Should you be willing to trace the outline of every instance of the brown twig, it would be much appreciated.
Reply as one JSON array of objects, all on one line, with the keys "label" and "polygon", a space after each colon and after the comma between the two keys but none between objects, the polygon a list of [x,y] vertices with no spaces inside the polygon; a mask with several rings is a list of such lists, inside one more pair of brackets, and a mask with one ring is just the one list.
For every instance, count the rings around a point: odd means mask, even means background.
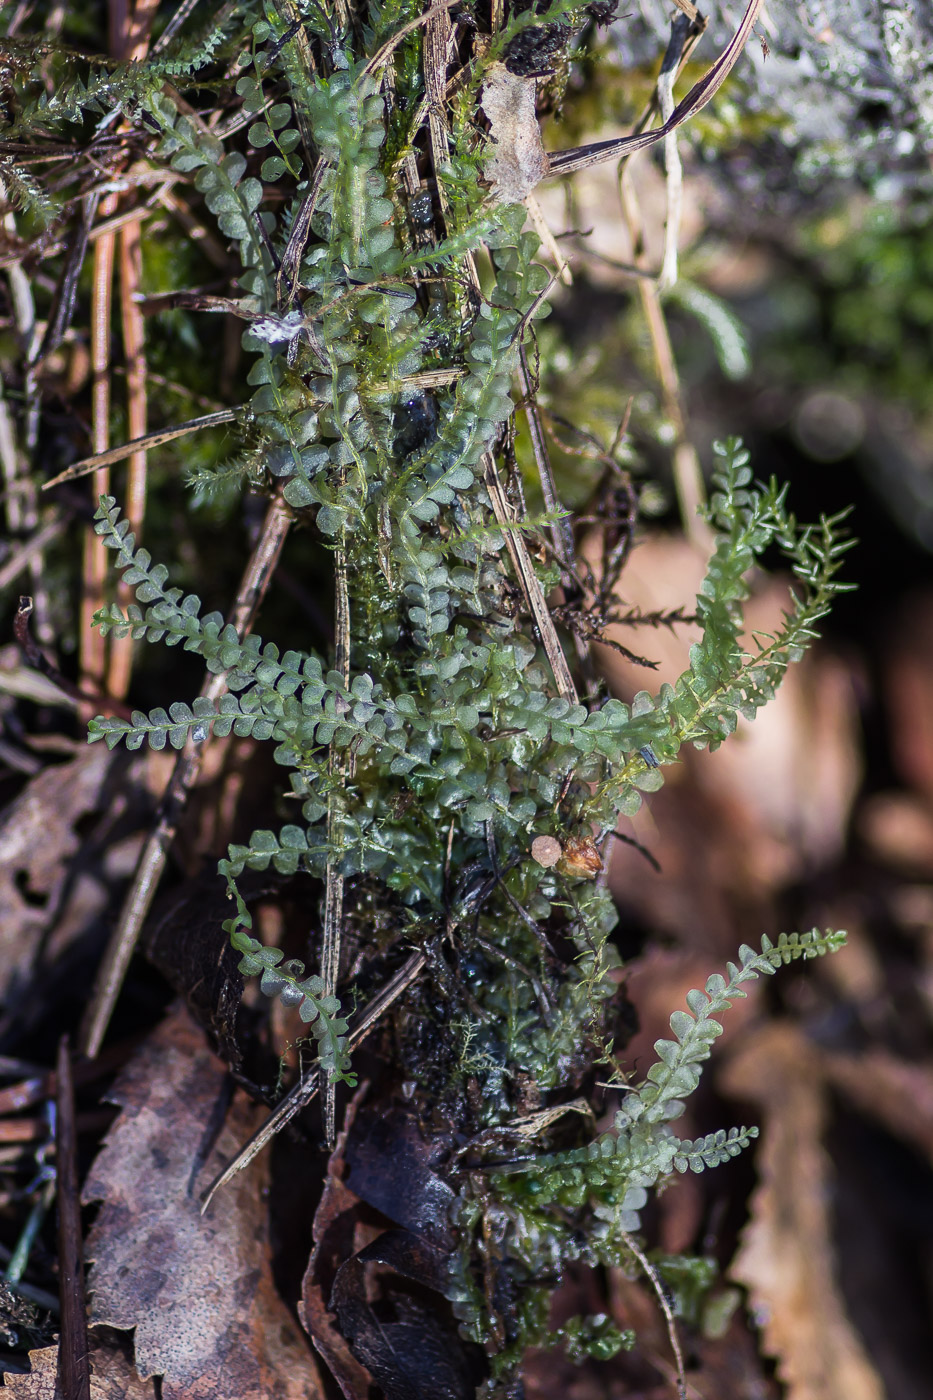
[{"label": "brown twig", "polygon": [[[521,344],[519,348],[518,373],[519,385],[546,511],[556,515],[563,509],[558,496],[546,439],[544,432],[525,346]],[[556,557],[569,575],[573,573],[575,552],[572,527],[566,516],[554,521],[549,529]]]},{"label": "brown twig", "polygon": [[738,28],[721,55],[700,81],[690,91],[674,110],[669,120],[656,129],[550,154],[548,176],[565,175],[604,161],[623,157],[656,144],[708,104],[722,85],[740,55],[761,8],[762,0],[750,0]]},{"label": "brown twig", "polygon": [[[127,435],[135,440],[145,436],[148,416],[144,330],[144,320],[136,299],[141,271],[140,223],[135,221],[122,227],[118,234],[121,318],[126,375]],[[144,520],[147,486],[147,454],[145,449],[138,449],[129,456],[124,511],[139,544]],[[128,692],[132,662],[133,638],[129,634],[112,639],[108,671],[108,689],[115,697],[124,698]],[[125,607],[132,599],[132,590],[121,579],[117,588],[118,602]]]},{"label": "brown twig", "polygon": [[[520,389],[545,507],[548,512],[558,514],[562,508],[557,492],[546,439],[536,396],[536,383],[531,374],[525,347],[522,342],[519,347],[518,372]],[[576,565],[573,529],[568,519],[562,515],[549,528],[554,553],[561,566],[563,598],[575,580]],[[586,687],[591,688],[596,679],[589,647],[583,633],[574,630],[572,634],[579,667]]]},{"label": "brown twig", "polygon": [[[315,1098],[319,1090],[320,1071],[315,1067],[307,1078],[301,1080],[293,1086],[259,1130],[251,1137],[234,1159],[209,1186],[201,1196],[201,1209],[204,1214],[218,1190],[248,1165],[282,1128]],[[347,1039],[348,1048],[351,1052],[358,1046],[395,1000],[417,979],[427,962],[427,953],[420,951],[411,955],[403,966],[369,1004],[356,1025],[350,1028]]]},{"label": "brown twig", "polygon": [[[646,279],[638,282],[637,288],[652,347],[664,412],[674,429],[673,476],[683,529],[689,540],[704,552],[710,552],[711,532],[698,513],[705,499],[705,489],[697,451],[688,436],[679,376],[657,283]],[[622,177],[620,188],[623,212],[632,242],[634,259],[646,266],[647,262],[640,235],[641,220],[638,201],[630,180]]]},{"label": "brown twig", "polygon": [[14,617],[14,636],[28,665],[42,674],[60,690],[80,705],[108,709],[128,721],[133,713],[123,702],[100,692],[81,688],[60,673],[47,658],[31,635],[29,624],[34,610],[33,599],[23,595],[19,600],[17,611]]},{"label": "brown twig", "polygon": [[[335,996],[338,981],[342,940],[344,901],[344,879],[339,869],[341,852],[338,831],[341,808],[341,799],[337,785],[338,777],[343,787],[348,771],[348,762],[332,740],[329,748],[328,771],[331,782],[327,808],[327,858],[321,974],[325,996]],[[335,666],[345,686],[349,686],[350,652],[350,610],[345,547],[342,541],[335,553]],[[336,1084],[330,1078],[325,1086],[324,1105],[325,1136],[330,1147],[334,1145],[336,1128],[335,1115]]]},{"label": "brown twig", "polygon": [[675,1317],[661,1279],[655,1267],[633,1237],[623,1229],[619,1228],[619,1235],[642,1269],[656,1295],[664,1317],[673,1354],[675,1359],[677,1384],[680,1400],[686,1400],[687,1388],[683,1354],[678,1335]]},{"label": "brown twig", "polygon": [[90,1400],[90,1370],[77,1157],[77,1138],[68,1036],[63,1036],[59,1045],[57,1068],[56,1123],[56,1161],[59,1227],[59,1280],[61,1315],[61,1333],[59,1349],[59,1371],[63,1395],[69,1400]]},{"label": "brown twig", "polygon": [[578,695],[540,583],[521,533],[514,528],[516,520],[503,486],[493,454],[487,451],[483,458],[485,483],[497,522],[502,527],[508,553],[545,649],[560,694],[574,704],[578,703]]},{"label": "brown twig", "polygon": [[[142,852],[99,972],[79,1039],[82,1052],[92,1059],[98,1053],[141,930],[153,899],[190,792],[199,775],[207,743],[189,743],[179,755],[159,809],[155,824]],[[275,568],[291,523],[291,515],[279,494],[269,505],[261,534],[243,576],[230,620],[241,640],[249,631]],[[226,681],[223,675],[208,676],[200,694],[215,703],[226,690]]]},{"label": "brown twig", "polygon": [[136,451],[147,451],[199,430],[236,421],[238,409],[223,409],[187,421],[173,428],[154,432],[81,460],[66,469],[43,485],[43,490],[48,490],[65,482],[88,475],[133,455]]},{"label": "brown twig", "polygon": [[[141,274],[141,221],[137,219],[122,226],[118,233],[120,308],[124,358],[126,369],[127,430],[130,438],[137,439],[145,435],[147,423],[147,399],[144,319],[136,300]],[[134,62],[144,59],[148,51],[150,31],[160,0],[111,0],[111,21],[115,30],[111,39],[113,52],[121,59]],[[136,450],[129,459],[124,511],[138,542],[143,528],[147,483],[147,456],[145,450]],[[132,664],[133,637],[128,633],[122,636],[112,633],[107,674],[108,691],[122,699],[128,691]],[[131,589],[121,580],[117,586],[117,598],[125,605],[132,599]]]},{"label": "brown twig", "polygon": [[[115,237],[112,233],[97,239],[94,248],[91,312],[92,441],[95,455],[106,454],[109,445],[110,382],[109,378],[112,282],[115,251]],[[80,674],[93,689],[104,690],[106,674],[106,638],[93,626],[92,617],[103,606],[107,564],[107,553],[102,538],[89,531],[84,538],[83,583],[80,612],[79,655]],[[91,496],[95,502],[110,491],[110,475],[108,466],[95,469]],[[100,213],[107,218],[116,211],[117,194],[110,194],[100,203]]]},{"label": "brown twig", "polygon": [[53,309],[50,315],[45,335],[35,355],[35,364],[47,357],[61,344],[73,318],[76,304],[78,281],[85,262],[90,231],[98,209],[99,195],[93,192],[82,200],[80,218],[71,239],[65,268],[55,295]]}]

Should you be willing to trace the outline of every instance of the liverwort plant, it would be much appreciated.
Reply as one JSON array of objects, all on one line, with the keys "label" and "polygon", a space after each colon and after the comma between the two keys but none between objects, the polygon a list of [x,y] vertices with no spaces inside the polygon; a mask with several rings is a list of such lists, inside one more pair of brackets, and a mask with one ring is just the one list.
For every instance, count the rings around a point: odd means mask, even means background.
[{"label": "liverwort plant", "polygon": [[[425,953],[421,975],[390,1013],[391,1076],[425,1118],[477,1143],[540,1110],[544,1145],[508,1163],[450,1167],[457,1202],[446,1292],[465,1333],[488,1351],[493,1373],[487,1392],[503,1395],[529,1341],[547,1339],[547,1283],[569,1257],[606,1265],[629,1259],[646,1192],[673,1172],[705,1169],[740,1152],[755,1131],[742,1128],[687,1142],[670,1131],[721,1027],[718,1019],[749,980],[839,946],[834,932],[768,939],[688,998],[644,1083],[626,1083],[613,1131],[574,1149],[547,1150],[548,1108],[589,1082],[613,1027],[616,913],[601,874],[606,837],[662,780],[684,745],[715,748],[772,697],[785,671],[807,648],[840,585],[841,518],[799,526],[779,484],[755,485],[746,450],[734,439],[717,444],[708,517],[717,541],[695,609],[702,631],[677,682],[623,704],[576,664],[546,605],[554,586],[572,590],[573,562],[538,540],[568,533],[564,512],[550,509],[539,523],[523,518],[519,482],[509,478],[517,370],[552,281],[521,204],[495,202],[482,175],[489,146],[478,119],[483,82],[520,33],[553,55],[606,6],[571,3],[497,9],[497,34],[477,35],[485,20],[400,0],[331,9],[306,0],[233,0],[195,41],[169,43],[158,59],[64,86],[40,107],[46,125],[111,102],[148,142],[148,159],[170,179],[190,183],[237,259],[236,297],[224,305],[243,319],[250,397],[238,413],[239,455],[216,475],[280,500],[331,551],[337,611],[333,654],[247,635],[179,588],[136,540],[113,495],[100,498],[95,528],[136,601],[99,610],[100,631],[193,651],[226,684],[222,695],[91,721],[90,742],[177,749],[234,734],[268,744],[286,785],[292,819],[230,848],[218,867],[234,908],[226,927],[244,973],[297,1010],[315,1038],[332,1128],[336,1082],[352,1082],[353,967],[398,966],[413,947]],[[256,939],[240,882],[245,871],[272,871],[323,891],[315,970]],[[778,633],[741,645],[750,573],[766,552],[779,554],[793,577],[784,621]],[[608,1355],[626,1339],[602,1322],[580,1319],[559,1336],[574,1354]],[[201,79],[238,113],[209,123],[193,101]],[[490,1238],[509,1287],[488,1284]],[[457,57],[454,83],[437,53]]]}]

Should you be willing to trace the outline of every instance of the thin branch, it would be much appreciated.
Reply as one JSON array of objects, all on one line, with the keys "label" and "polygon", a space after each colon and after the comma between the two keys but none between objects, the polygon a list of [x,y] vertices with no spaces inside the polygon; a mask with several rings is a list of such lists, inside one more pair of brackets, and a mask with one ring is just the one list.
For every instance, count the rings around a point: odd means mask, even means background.
[{"label": "thin branch", "polygon": [[61,1311],[61,1336],[59,1350],[59,1363],[62,1392],[69,1400],[90,1400],[90,1370],[77,1153],[77,1132],[68,1038],[63,1036],[59,1045],[57,1067],[56,1124],[56,1166],[58,1191],[59,1243],[59,1291]]},{"label": "thin branch", "polygon": [[[674,429],[673,474],[683,530],[688,539],[706,554],[711,552],[713,533],[698,513],[705,500],[705,487],[697,451],[688,436],[679,375],[656,282],[646,280],[638,282],[637,287],[652,347],[664,411]],[[635,261],[646,262],[639,234],[641,221],[638,201],[628,175],[623,173],[620,188],[624,217],[633,242]]]},{"label": "thin branch", "polygon": [[[546,439],[544,433],[525,347],[523,342],[519,348],[518,369],[519,385],[546,512],[558,516],[563,509],[558,495]],[[556,557],[567,574],[572,574],[575,566],[575,552],[572,525],[563,514],[549,528]]]},{"label": "thin branch", "polygon": [[[154,897],[190,791],[199,775],[208,741],[198,744],[189,743],[180,753],[159,808],[156,821],[140,857],[118,921],[97,976],[94,990],[80,1033],[80,1048],[91,1059],[98,1054],[138,938]],[[243,576],[230,620],[241,640],[250,629],[274,571],[291,523],[291,514],[278,494],[269,505],[261,534]],[[225,675],[210,675],[205,681],[200,694],[215,703],[226,690]]]},{"label": "thin branch", "polygon": [[683,1354],[671,1305],[657,1271],[654,1266],[632,1236],[620,1227],[619,1232],[620,1237],[636,1259],[653,1288],[664,1316],[671,1346],[675,1359],[679,1400],[686,1400],[687,1390]]},{"label": "thin branch", "polygon": [[483,455],[484,479],[497,522],[502,527],[508,553],[545,649],[560,694],[574,704],[578,703],[578,695],[543,592],[522,534],[514,528],[515,519],[509,503],[492,453],[488,452]]},{"label": "thin branch", "polygon": [[97,453],[74,464],[43,484],[44,491],[68,481],[88,475],[142,451],[148,451],[181,437],[200,430],[236,421],[239,409],[223,409],[187,421],[173,428],[154,432],[132,440],[117,447]]},{"label": "thin branch", "polygon": [[[664,147],[667,181],[667,211],[664,258],[659,280],[659,288],[665,291],[676,284],[678,276],[678,243],[681,225],[683,196],[683,172],[676,131],[672,131],[665,137]],[[672,21],[670,42],[662,64],[656,87],[663,122],[669,122],[674,110],[673,90],[683,50],[692,29],[692,21],[681,14]]]},{"label": "thin branch", "polygon": [[[147,377],[144,320],[137,296],[141,272],[141,248],[140,223],[135,221],[123,227],[118,234],[121,318],[126,376],[127,430],[132,439],[145,437],[148,418]],[[129,458],[124,510],[138,544],[141,539],[147,492],[147,450],[137,448]],[[111,694],[123,698],[128,694],[134,645],[131,634],[112,639],[108,671],[108,688]],[[125,607],[133,598],[132,589],[121,580],[117,588],[117,601]]]},{"label": "thin branch", "polygon": [[[327,809],[327,858],[321,976],[324,984],[324,996],[335,996],[337,988],[342,940],[344,900],[344,879],[338,868],[340,857],[339,823],[343,792],[338,793],[337,778],[342,790],[347,779],[347,760],[331,740],[328,762],[328,771],[331,781]],[[341,676],[345,686],[349,685],[350,653],[350,611],[345,548],[342,542],[335,554],[335,668]],[[336,1083],[329,1079],[325,1087],[324,1106],[325,1134],[329,1146],[333,1146],[335,1135]]]},{"label": "thin branch", "polygon": [[34,365],[46,358],[61,344],[73,318],[76,304],[78,282],[85,262],[90,232],[98,209],[99,195],[92,192],[81,201],[81,217],[70,241],[68,256],[64,271],[56,293],[53,309],[49,319],[45,335],[35,354]]},{"label": "thin branch", "polygon": [[722,85],[742,51],[764,0],[750,0],[738,28],[718,60],[674,110],[669,120],[656,129],[550,154],[548,176],[565,175],[604,161],[628,155],[656,144],[708,104]]},{"label": "thin branch", "polygon": [[[95,455],[104,456],[109,448],[111,304],[115,243],[115,235],[109,234],[98,239],[94,248],[91,312],[92,426],[92,439]],[[93,616],[103,606],[107,571],[107,554],[101,537],[89,532],[84,539],[83,582],[80,615],[80,673],[96,689],[104,689],[106,670],[106,639],[93,625]],[[107,465],[100,465],[95,469],[92,495],[95,502],[110,491],[110,477]],[[118,195],[110,193],[100,205],[101,214],[108,217],[116,211]]]},{"label": "thin branch", "polygon": [[[263,1148],[304,1108],[313,1101],[319,1090],[320,1071],[316,1066],[307,1077],[298,1081],[286,1095],[263,1125],[249,1140],[233,1160],[205,1191],[201,1198],[202,1214],[207,1210],[217,1191],[248,1165]],[[403,966],[369,1004],[358,1023],[349,1030],[347,1041],[351,1052],[357,1047],[392,1004],[417,978],[427,963],[427,953],[420,951],[413,954]]]}]

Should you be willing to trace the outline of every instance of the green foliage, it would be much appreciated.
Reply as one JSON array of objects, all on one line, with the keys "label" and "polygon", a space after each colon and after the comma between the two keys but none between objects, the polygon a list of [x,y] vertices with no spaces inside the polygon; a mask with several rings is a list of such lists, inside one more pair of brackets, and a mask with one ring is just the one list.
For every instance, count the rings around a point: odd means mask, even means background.
[{"label": "green foliage", "polygon": [[[743,985],[796,960],[822,956],[843,946],[845,934],[813,930],[804,934],[782,934],[776,944],[764,936],[760,953],[742,945],[738,963],[728,963],[726,977],[716,973],[686,996],[690,1012],[676,1011],[669,1022],[675,1038],[654,1043],[658,1058],[640,1085],[632,1086],[619,1074],[618,1084],[625,1094],[613,1128],[581,1148],[535,1155],[491,1168],[491,1176],[474,1172],[461,1196],[460,1224],[464,1232],[499,1240],[507,1255],[521,1262],[530,1289],[562,1260],[580,1259],[591,1265],[627,1266],[632,1262],[631,1234],[638,1230],[649,1192],[675,1173],[698,1173],[736,1157],[757,1135],[757,1128],[720,1129],[698,1140],[678,1139],[667,1126],[684,1112],[684,1100],[696,1090],[703,1065],[722,1030],[721,1017],[736,999],[746,996]],[[455,1284],[455,1312],[472,1337],[481,1342],[489,1330],[488,1303],[470,1276],[461,1270]],[[696,1306],[697,1279],[690,1293]]]},{"label": "green foliage", "polygon": [[705,289],[681,278],[666,293],[667,300],[693,316],[707,332],[712,343],[720,369],[724,376],[732,380],[746,379],[751,370],[751,362],[744,332],[741,322],[726,302]]},{"label": "green foliage", "polygon": [[321,1070],[333,1080],[342,1080],[353,1088],[358,1081],[350,1071],[346,1048],[347,1021],[338,1014],[340,1008],[337,997],[326,995],[322,978],[314,975],[305,978],[305,966],[299,959],[283,960],[282,950],[264,945],[250,935],[252,918],[232,878],[228,876],[230,891],[236,901],[237,913],[223,924],[234,949],[243,954],[237,969],[246,976],[260,976],[260,990],[271,998],[277,998],[287,1007],[296,1008],[303,1023],[308,1024],[317,1043]]},{"label": "green foliage", "polygon": [[[333,555],[350,618],[335,657],[238,634],[138,546],[112,495],[101,498],[94,525],[136,601],[99,610],[100,631],[194,652],[225,685],[222,695],[91,721],[90,741],[176,749],[233,734],[269,743],[288,778],[288,820],[230,847],[220,866],[237,911],[225,926],[243,972],[300,1014],[316,1039],[323,1074],[351,1083],[346,1022],[332,984],[258,941],[237,882],[246,869],[345,884],[346,922],[373,934],[355,950],[360,959],[423,947],[430,967],[390,1026],[404,1079],[442,1115],[467,1117],[477,1134],[500,1131],[523,1112],[529,1085],[543,1097],[582,1083],[612,1031],[619,956],[610,937],[617,917],[607,888],[592,880],[607,834],[656,787],[684,744],[714,748],[771,698],[788,665],[806,650],[839,585],[840,518],[799,527],[777,485],[755,487],[740,443],[719,444],[710,515],[718,540],[696,607],[703,634],[678,682],[624,704],[595,686],[580,700],[563,680],[558,633],[544,637],[527,601],[549,591],[559,574],[538,541],[560,512],[507,524],[494,509],[492,475],[509,461],[516,359],[549,281],[521,207],[493,206],[477,176],[486,154],[474,107],[481,61],[451,104],[448,160],[439,164],[430,229],[418,228],[398,178],[424,116],[420,30],[395,49],[392,82],[369,61],[417,11],[410,3],[370,4],[366,24],[345,32],[318,6],[266,3],[227,6],[193,41],[174,41],[154,61],[129,66],[60,59],[61,82],[47,91],[30,70],[14,129],[80,131],[103,111],[127,121],[157,167],[190,186],[238,263],[235,310],[243,319],[249,395],[232,466],[192,477],[198,491],[243,481],[281,500]],[[574,1319],[554,1334],[546,1325],[547,1278],[570,1257],[603,1264],[624,1261],[648,1191],[673,1172],[700,1171],[734,1157],[755,1134],[744,1127],[680,1141],[669,1132],[720,1030],[719,1017],[748,980],[836,945],[815,933],[764,944],[688,999],[644,1084],[626,1089],[613,1131],[591,1142],[464,1174],[451,1295],[465,1330],[493,1354],[500,1323],[474,1269],[483,1239],[497,1239],[517,1298],[515,1328],[494,1358],[503,1377],[534,1338],[565,1346],[570,1357],[609,1356],[631,1341],[602,1318]],[[781,630],[740,647],[749,574],[768,550],[778,552],[796,580]],[[562,3],[511,13],[499,47],[534,25],[573,32],[586,7]],[[236,108],[233,119],[206,121],[195,98],[203,90]],[[556,837],[565,858],[546,867],[531,854],[536,836]],[[692,305],[729,350],[715,306]],[[519,545],[527,562],[521,592],[510,559]],[[569,857],[583,847],[590,869]]]},{"label": "green foliage", "polygon": [[884,203],[862,206],[854,202],[830,215],[804,222],[797,228],[782,277],[786,290],[764,351],[767,367],[801,387],[828,386],[863,401],[906,403],[921,422],[929,420],[928,350],[933,319],[933,250],[928,199],[919,198],[903,206]]},{"label": "green foliage", "polygon": [[[748,490],[753,476],[747,466],[748,454],[736,439],[715,446],[721,459],[707,516],[718,532],[716,549],[697,600],[697,614],[703,627],[703,638],[690,648],[690,666],[673,686],[665,683],[656,697],[641,691],[616,727],[623,747],[634,755],[606,781],[588,807],[589,815],[608,824],[610,808],[630,813],[640,805],[639,789],[651,790],[661,785],[661,773],[641,752],[649,747],[659,765],[673,761],[684,743],[714,750],[736,729],[740,717],[750,720],[773,696],[789,664],[799,659],[816,635],[815,624],[827,613],[833,596],[850,587],[835,580],[843,555],[853,544],[838,533],[844,514],[801,528],[785,508],[786,489],[774,481],[766,488]],[[738,645],[743,626],[741,605],[750,592],[746,576],[756,560],[773,544],[781,550],[797,583],[780,632],[754,635],[755,653],[745,654]]]}]

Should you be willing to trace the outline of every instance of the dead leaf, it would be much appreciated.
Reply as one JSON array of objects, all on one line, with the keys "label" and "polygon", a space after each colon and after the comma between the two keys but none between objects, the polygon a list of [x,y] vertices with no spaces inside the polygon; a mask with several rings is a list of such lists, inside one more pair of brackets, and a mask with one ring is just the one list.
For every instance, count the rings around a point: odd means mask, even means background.
[{"label": "dead leaf", "polygon": [[[132,1348],[127,1338],[120,1338],[108,1329],[100,1329],[90,1333],[90,1400],[154,1400],[156,1392],[153,1380],[141,1380],[133,1365],[131,1357]],[[18,1400],[60,1400],[61,1392],[57,1385],[58,1363],[58,1347],[52,1346],[29,1352],[32,1371],[24,1376],[6,1372],[3,1386]]]},{"label": "dead leaf", "polygon": [[[448,1285],[448,1258],[420,1237],[404,1229],[383,1231],[375,1241],[343,1264],[335,1277],[331,1300],[342,1334],[346,1337],[354,1353],[376,1380],[388,1400],[473,1400],[481,1374],[459,1338],[452,1320],[425,1289],[438,1294]],[[381,1308],[371,1306],[371,1265],[385,1265],[390,1272],[380,1274]],[[413,1294],[406,1286],[397,1287],[398,1280],[413,1280],[419,1290]]]},{"label": "dead leaf", "polygon": [[18,1375],[11,1372],[5,1372],[2,1386],[21,1400],[59,1400],[60,1394],[57,1385],[58,1363],[58,1346],[52,1346],[28,1352],[28,1356],[32,1370],[26,1374]]},{"label": "dead leaf", "polygon": [[933,597],[925,593],[907,599],[888,640],[887,663],[882,672],[890,726],[890,740],[893,759],[899,774],[907,784],[933,801]]},{"label": "dead leaf", "polygon": [[372,1231],[362,1227],[367,1238],[362,1237],[358,1214],[360,1199],[344,1182],[346,1139],[368,1085],[365,1081],[356,1094],[344,1118],[344,1125],[329,1161],[323,1194],[314,1218],[312,1233],[314,1244],[302,1282],[302,1297],[298,1305],[299,1319],[348,1400],[367,1400],[372,1382],[370,1374],[356,1358],[336,1326],[328,1306],[333,1280],[340,1264],[372,1240]]},{"label": "dead leaf", "polygon": [[822,1142],[826,1115],[826,1091],[820,1075],[813,1071],[817,1058],[814,1048],[795,1027],[787,1023],[765,1026],[742,1044],[721,1069],[717,1083],[726,1093],[760,1106],[763,1119],[757,1161],[759,1184],[751,1200],[751,1217],[729,1275],[748,1289],[752,1314],[763,1335],[765,1351],[777,1359],[778,1376],[785,1383],[787,1400],[884,1400],[884,1388],[846,1313],[834,1267],[830,1217],[831,1166]]},{"label": "dead leaf", "polygon": [[933,1164],[933,1064],[912,1064],[881,1048],[873,1048],[860,1055],[826,1054],[823,1058],[823,1068],[831,1085],[844,1093],[863,1115],[873,1117],[895,1135],[918,1146]]},{"label": "dead leaf", "polygon": [[564,843],[562,855],[557,867],[560,872],[573,878],[594,880],[602,873],[603,863],[599,851],[590,836],[571,836]]},{"label": "dead leaf", "polygon": [[[348,1400],[364,1400],[374,1379],[389,1400],[470,1400],[479,1379],[473,1352],[459,1340],[442,1298],[449,1288],[449,1252],[454,1242],[448,1220],[454,1192],[433,1170],[438,1155],[447,1155],[451,1144],[444,1135],[430,1143],[423,1137],[412,1115],[396,1110],[368,1114],[348,1126],[330,1160],[326,1188],[313,1225],[315,1245],[304,1280],[300,1316]],[[372,1230],[373,1208],[401,1227]],[[349,1162],[350,1184],[341,1179]],[[351,1110],[355,1119],[359,1094]]]},{"label": "dead leaf", "polygon": [[[848,661],[819,649],[787,673],[775,699],[714,754],[682,748],[678,762],[665,769],[665,786],[649,798],[634,818],[620,821],[620,835],[633,836],[661,863],[661,876],[651,874],[638,851],[617,841],[611,851],[610,885],[620,902],[636,911],[645,925],[664,928],[719,957],[730,956],[755,926],[771,928],[776,920],[775,895],[782,888],[835,860],[843,849],[862,768],[855,682]],[[658,534],[645,541],[634,553],[624,575],[624,601],[647,614],[668,611],[698,592],[706,565],[704,555],[682,539]],[[599,649],[599,663],[614,694],[629,702],[638,690],[673,683],[689,664],[689,647],[698,634],[693,626],[639,630],[618,626],[610,634],[659,662],[653,676],[612,650]],[[760,582],[747,607],[746,650],[753,650],[751,631],[775,632],[787,603],[787,580],[777,577]]]},{"label": "dead leaf", "polygon": [[178,995],[183,997],[195,1021],[210,1033],[213,1047],[231,1069],[238,1071],[242,1067],[244,1034],[242,1001],[244,978],[238,969],[239,959],[221,925],[229,915],[229,902],[215,872],[211,871],[181,885],[160,901],[146,925],[143,944],[146,957],[163,975]]},{"label": "dead leaf", "polygon": [[865,799],[860,806],[858,822],[859,834],[875,856],[898,872],[928,876],[933,869],[933,811],[927,799],[912,793],[891,791],[874,794]]},{"label": "dead leaf", "polygon": [[519,203],[529,195],[548,171],[548,158],[545,152],[536,115],[536,82],[534,78],[518,76],[508,71],[502,63],[491,64],[479,102],[490,123],[490,135],[495,151],[486,164],[484,173],[491,183],[494,203]]},{"label": "dead leaf", "polygon": [[142,1376],[161,1375],[164,1400],[313,1400],[324,1395],[312,1356],[272,1281],[266,1208],[267,1158],[260,1158],[234,1180],[206,1217],[200,1214],[198,1191],[234,1156],[262,1116],[239,1092],[227,1110],[229,1079],[186,1011],[176,1008],[137,1053],[110,1096],[125,1110],[108,1134],[84,1188],[83,1200],[104,1202],[88,1241],[92,1321],[123,1329],[135,1328],[136,1366]]},{"label": "dead leaf", "polygon": [[64,919],[73,929],[102,911],[107,897],[99,885],[92,891],[92,877],[71,867],[83,843],[76,826],[81,819],[107,808],[107,788],[115,758],[102,747],[89,748],[69,763],[51,765],[31,779],[0,820],[0,965],[0,999],[9,1003],[30,975],[39,947],[54,922],[58,927],[58,944]]}]

